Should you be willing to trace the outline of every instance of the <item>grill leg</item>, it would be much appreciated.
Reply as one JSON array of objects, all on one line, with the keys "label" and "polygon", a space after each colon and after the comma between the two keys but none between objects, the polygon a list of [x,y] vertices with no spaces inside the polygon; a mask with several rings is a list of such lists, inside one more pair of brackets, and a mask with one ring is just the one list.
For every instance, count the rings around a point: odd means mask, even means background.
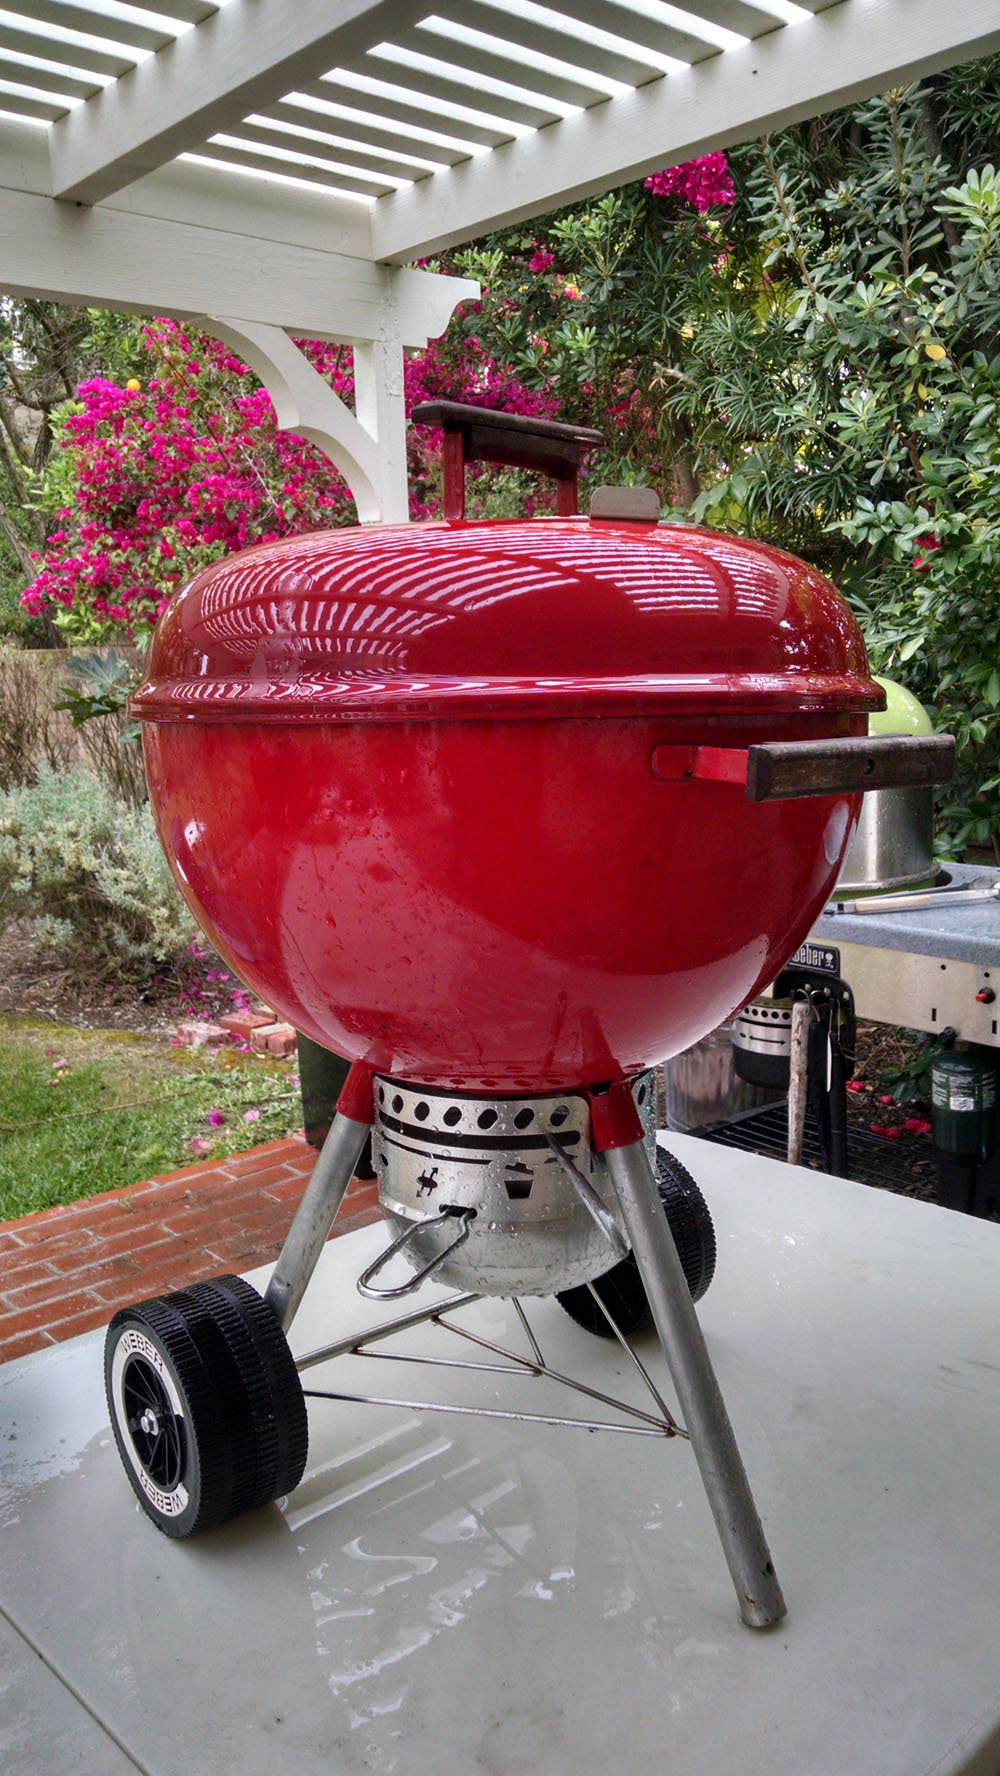
[{"label": "grill leg", "polygon": [[784,1616],[786,1608],[727,1412],[642,1141],[607,1149],[604,1155],[619,1201],[655,1324],[674,1383],[684,1424],[696,1457],[737,1594],[742,1619],[749,1627],[770,1627]]},{"label": "grill leg", "polygon": [[356,1120],[338,1111],[321,1150],[273,1271],[265,1295],[283,1330],[287,1333],[321,1254],[370,1131],[370,1123]]}]

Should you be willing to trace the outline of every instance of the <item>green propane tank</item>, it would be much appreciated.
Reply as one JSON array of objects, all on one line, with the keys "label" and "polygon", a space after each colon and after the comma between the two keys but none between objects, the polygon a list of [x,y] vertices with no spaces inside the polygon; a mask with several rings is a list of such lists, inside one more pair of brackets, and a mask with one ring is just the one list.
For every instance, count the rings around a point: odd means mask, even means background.
[{"label": "green propane tank", "polygon": [[946,1051],[936,1057],[932,1066],[932,1140],[943,1151],[982,1163],[990,1159],[994,1150],[996,1080],[993,1065],[975,1052]]}]

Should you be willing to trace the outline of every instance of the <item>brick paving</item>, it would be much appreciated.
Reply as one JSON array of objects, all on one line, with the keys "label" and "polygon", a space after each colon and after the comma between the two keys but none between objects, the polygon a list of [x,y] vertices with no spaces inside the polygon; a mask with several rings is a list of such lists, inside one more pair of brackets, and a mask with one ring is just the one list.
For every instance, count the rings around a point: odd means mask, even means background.
[{"label": "brick paving", "polygon": [[[275,1260],[316,1157],[301,1136],[293,1136],[222,1161],[200,1163],[167,1175],[0,1224],[0,1363],[106,1324],[117,1306],[223,1273],[244,1271]],[[375,1184],[354,1180],[333,1229],[339,1235],[379,1218]]]}]

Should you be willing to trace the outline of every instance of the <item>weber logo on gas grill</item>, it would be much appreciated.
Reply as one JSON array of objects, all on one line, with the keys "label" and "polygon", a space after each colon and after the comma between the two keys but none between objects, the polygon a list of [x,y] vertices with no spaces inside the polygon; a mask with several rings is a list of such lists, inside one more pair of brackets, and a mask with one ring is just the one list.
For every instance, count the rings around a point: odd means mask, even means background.
[{"label": "weber logo on gas grill", "polygon": [[793,955],[786,966],[799,968],[815,973],[839,977],[840,971],[840,950],[833,946],[823,946],[805,942]]}]

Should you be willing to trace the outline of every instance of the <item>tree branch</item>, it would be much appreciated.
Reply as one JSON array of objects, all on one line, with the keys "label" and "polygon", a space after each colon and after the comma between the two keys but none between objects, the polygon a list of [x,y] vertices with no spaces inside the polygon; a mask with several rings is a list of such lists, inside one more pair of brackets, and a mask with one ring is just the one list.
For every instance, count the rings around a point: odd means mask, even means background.
[{"label": "tree branch", "polygon": [[37,574],[37,563],[32,560],[29,546],[6,510],[0,505],[0,529],[17,558],[22,571],[32,580]]},{"label": "tree branch", "polygon": [[19,402],[26,407],[31,407],[35,405],[24,388],[12,365],[9,357],[3,364],[4,374],[8,377],[14,388],[15,393]]},{"label": "tree branch", "polygon": [[[0,433],[0,461],[6,469],[20,502],[26,505],[28,498],[28,489],[21,472],[27,465],[21,456],[18,438],[6,409],[6,404],[0,397],[0,423],[3,429]],[[7,432],[7,439],[2,435]]]},{"label": "tree branch", "polygon": [[[0,395],[0,423],[6,433],[18,463],[23,468],[29,467],[30,455],[17,427],[7,399]],[[17,475],[15,478],[19,493],[26,497],[24,488]]]},{"label": "tree branch", "polygon": [[[918,111],[924,136],[929,149],[936,161],[945,164],[944,150],[932,90],[928,89],[921,96],[918,102]],[[960,250],[960,235],[952,219],[946,215],[939,213],[938,217],[949,253],[953,260],[957,258]]]},{"label": "tree branch", "polygon": [[75,385],[66,372],[65,359],[71,344],[65,333],[53,325],[46,304],[36,299],[28,299],[27,306],[33,317],[45,333],[52,348],[54,366],[60,377],[67,398],[72,398],[75,393]]}]

